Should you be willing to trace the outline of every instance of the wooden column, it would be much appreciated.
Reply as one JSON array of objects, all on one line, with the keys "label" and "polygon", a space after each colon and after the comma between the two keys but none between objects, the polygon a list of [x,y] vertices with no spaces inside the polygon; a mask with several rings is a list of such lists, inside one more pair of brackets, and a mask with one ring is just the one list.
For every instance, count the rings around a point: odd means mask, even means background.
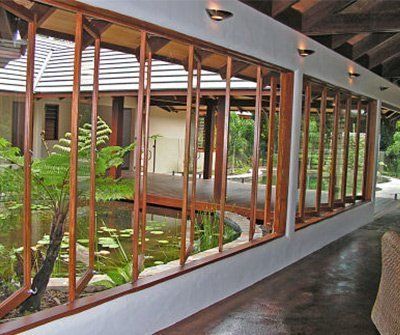
[{"label": "wooden column", "polygon": [[281,74],[281,93],[280,102],[279,123],[278,146],[277,178],[276,187],[275,210],[274,214],[273,233],[284,234],[286,225],[287,213],[288,188],[289,184],[289,176],[291,140],[292,114],[294,74],[291,72]]},{"label": "wooden column", "polygon": [[300,183],[299,192],[298,215],[300,219],[304,219],[307,187],[307,172],[308,158],[309,136],[310,120],[311,108],[312,88],[311,83],[308,82],[306,85],[305,98],[304,112],[303,129],[303,138],[302,159],[300,169]]},{"label": "wooden column", "polygon": [[90,161],[89,209],[89,231],[88,238],[89,242],[88,246],[89,256],[89,261],[88,268],[84,274],[80,278],[76,285],[76,295],[80,295],[81,293],[86,287],[92,278],[95,272],[94,268],[95,264],[95,251],[96,247],[95,245],[96,223],[96,162],[97,154],[96,152],[97,148],[96,141],[97,131],[98,111],[99,89],[99,74],[100,56],[101,42],[100,37],[95,37],[94,63],[93,80],[92,104],[91,123],[92,127],[91,132]]},{"label": "wooden column", "polygon": [[203,175],[203,179],[211,179],[212,175],[213,164],[214,142],[214,130],[215,102],[211,100],[207,100],[206,105],[207,103],[207,108],[206,115],[204,121],[204,160]]},{"label": "wooden column", "polygon": [[224,127],[222,132],[221,145],[221,151],[220,156],[221,162],[220,173],[220,197],[219,195],[220,203],[219,234],[219,251],[222,252],[223,250],[223,243],[225,211],[226,200],[227,186],[228,153],[229,131],[230,109],[231,82],[232,72],[232,59],[229,55],[227,58],[226,73],[226,85],[224,111],[224,118],[221,122]]},{"label": "wooden column", "polygon": [[376,163],[375,161],[376,141],[376,135],[375,137],[376,130],[377,108],[377,101],[371,101],[368,105],[367,132],[367,136],[366,140],[365,149],[367,156],[365,160],[365,169],[364,180],[363,187],[364,185],[363,194],[363,200],[370,201],[372,197],[374,190],[374,179]]},{"label": "wooden column", "polygon": [[255,108],[254,131],[253,148],[253,152],[252,169],[253,167],[252,176],[251,196],[250,213],[250,219],[249,236],[249,240],[253,239],[255,231],[257,210],[258,188],[258,172],[259,168],[260,146],[261,123],[262,103],[263,79],[262,74],[262,70],[261,66],[257,66],[257,77],[256,100]]},{"label": "wooden column", "polygon": [[33,127],[34,95],[33,95],[35,60],[36,30],[37,26],[35,22],[30,22],[28,26],[28,38],[27,61],[27,71],[26,84],[25,105],[24,128],[24,201],[23,205],[24,211],[24,221],[23,230],[24,250],[23,254],[24,264],[24,283],[28,289],[31,285],[31,183],[32,175],[31,171],[32,157]]},{"label": "wooden column", "polygon": [[148,181],[147,177],[148,173],[149,149],[149,128],[151,104],[151,88],[152,56],[152,52],[150,51],[148,52],[147,61],[146,88],[146,102],[144,118],[144,131],[143,136],[144,140],[143,147],[143,176],[142,199],[142,211],[141,234],[141,249],[142,255],[144,258],[146,240],[145,236],[146,232],[147,218],[147,195]]},{"label": "wooden column", "polygon": [[146,53],[147,35],[145,31],[141,31],[139,57],[139,62],[140,66],[139,71],[138,95],[137,110],[135,124],[135,137],[136,145],[134,150],[135,166],[135,171],[134,175],[135,179],[134,192],[134,205],[132,219],[133,237],[132,235],[133,269],[133,273],[132,278],[133,282],[136,282],[139,276],[141,259],[139,257],[139,242],[140,226],[141,188],[141,172],[142,152],[143,116],[145,88],[145,67]]},{"label": "wooden column", "polygon": [[200,60],[197,60],[196,69],[196,85],[194,121],[194,125],[193,129],[194,133],[193,135],[194,141],[193,145],[192,174],[191,204],[190,205],[190,218],[191,222],[190,231],[190,253],[194,248],[195,229],[196,217],[196,202],[197,180],[197,168],[198,146],[198,134],[199,126],[201,94],[201,76],[202,68]]},{"label": "wooden column", "polygon": [[276,112],[277,92],[277,77],[272,77],[270,82],[271,90],[269,109],[268,131],[267,154],[266,177],[265,207],[264,208],[264,224],[265,228],[267,228],[272,219],[272,206],[271,202],[272,198],[273,172],[274,162],[275,140],[275,116]]},{"label": "wooden column", "polygon": [[[124,100],[124,96],[119,96],[117,97],[113,97],[112,102],[112,116],[111,125],[112,133],[110,137],[110,145],[115,146],[121,146],[123,141],[123,122]],[[122,169],[120,165],[118,168],[114,168],[114,167],[110,169],[110,176],[115,179],[121,177],[121,171]]]},{"label": "wooden column", "polygon": [[190,163],[191,126],[192,116],[193,82],[194,56],[194,46],[190,44],[188,55],[188,74],[187,87],[186,106],[185,129],[184,163],[183,174],[183,187],[182,204],[181,227],[181,236],[180,259],[180,264],[184,265],[189,254],[190,250],[186,250],[187,224],[187,217],[189,206],[189,175],[190,171],[189,167]]},{"label": "wooden column", "polygon": [[335,199],[336,177],[337,154],[338,138],[339,127],[340,109],[340,93],[336,93],[335,98],[334,117],[334,121],[332,137],[332,148],[330,172],[330,178],[328,198],[328,207],[333,210],[334,206]]},{"label": "wooden column", "polygon": [[324,86],[321,97],[320,112],[320,120],[319,131],[320,129],[319,138],[318,161],[317,183],[315,203],[315,207],[317,215],[320,213],[321,203],[321,198],[323,178],[324,156],[325,149],[325,145],[324,138],[325,140],[326,118],[326,110],[327,92],[327,88]]},{"label": "wooden column", "polygon": [[77,212],[77,205],[78,201],[77,197],[78,191],[77,183],[78,163],[78,131],[79,109],[80,84],[81,76],[82,51],[83,35],[83,15],[77,12],[76,17],[75,44],[74,63],[73,89],[72,93],[71,116],[71,144],[70,167],[70,193],[69,216],[69,301],[71,302],[75,300],[76,292],[76,234]]},{"label": "wooden column", "polygon": [[222,171],[223,142],[224,140],[225,132],[228,131],[229,124],[225,124],[225,97],[220,97],[217,104],[216,125],[216,143],[215,166],[214,191],[214,201],[219,202],[221,198]]},{"label": "wooden column", "polygon": [[350,120],[351,106],[351,96],[347,98],[346,103],[345,126],[344,132],[343,155],[342,175],[341,188],[341,202],[344,207],[346,200],[347,180],[348,172],[349,150],[350,123],[351,119]]},{"label": "wooden column", "polygon": [[357,104],[357,110],[356,129],[355,150],[354,168],[353,181],[352,202],[356,202],[357,194],[358,179],[359,161],[360,136],[361,126],[361,100],[359,100]]},{"label": "wooden column", "polygon": [[97,156],[96,151],[97,147],[96,142],[98,115],[99,87],[99,74],[101,42],[100,38],[96,38],[95,41],[94,64],[93,80],[92,109],[91,121],[92,125],[91,136],[90,169],[90,199],[89,201],[90,209],[89,242],[89,268],[94,271],[94,263],[96,223],[96,160]]}]

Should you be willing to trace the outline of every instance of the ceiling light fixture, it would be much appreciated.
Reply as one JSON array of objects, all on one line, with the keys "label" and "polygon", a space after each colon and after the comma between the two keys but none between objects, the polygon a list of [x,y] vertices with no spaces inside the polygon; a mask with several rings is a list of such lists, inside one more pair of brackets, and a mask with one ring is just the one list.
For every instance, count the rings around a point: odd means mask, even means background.
[{"label": "ceiling light fixture", "polygon": [[207,8],[206,11],[210,18],[215,21],[222,21],[233,16],[233,13],[229,12],[230,11],[215,9],[211,9]]},{"label": "ceiling light fixture", "polygon": [[299,47],[298,52],[301,57],[306,57],[313,54],[314,52],[315,54],[315,51],[310,49],[300,49]]},{"label": "ceiling light fixture", "polygon": [[360,73],[354,72],[349,72],[348,74],[350,78],[355,78],[360,77]]}]

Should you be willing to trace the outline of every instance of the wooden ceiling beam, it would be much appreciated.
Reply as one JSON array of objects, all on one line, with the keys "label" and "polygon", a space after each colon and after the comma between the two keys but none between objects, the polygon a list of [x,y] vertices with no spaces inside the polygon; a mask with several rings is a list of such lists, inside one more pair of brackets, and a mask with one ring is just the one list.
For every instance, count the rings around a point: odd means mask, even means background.
[{"label": "wooden ceiling beam", "polygon": [[386,78],[390,78],[399,77],[400,75],[400,51],[399,53],[394,55],[389,59],[381,65],[380,74],[381,75]]},{"label": "wooden ceiling beam", "polygon": [[89,22],[89,21],[85,19],[84,22],[84,29],[87,34],[85,35],[82,47],[84,49],[88,47],[89,45],[93,44],[96,38],[96,37],[100,37],[112,24],[108,22],[101,20],[93,20]]},{"label": "wooden ceiling beam", "polygon": [[286,9],[286,10],[275,16],[275,19],[279,21],[284,24],[285,24],[294,29],[297,30],[301,31],[303,19],[302,13],[292,7],[290,7]]},{"label": "wooden ceiling beam", "polygon": [[99,37],[100,35],[100,34],[95,25],[88,21],[87,18],[84,17],[83,20],[83,28],[93,39],[93,40]]},{"label": "wooden ceiling beam", "polygon": [[195,51],[195,57],[197,61],[203,62],[208,58],[214,54],[210,51],[202,49],[196,48]]},{"label": "wooden ceiling beam", "polygon": [[155,54],[164,47],[171,42],[170,41],[170,40],[166,38],[158,36],[149,36],[148,39],[147,44],[148,42],[148,46],[152,53]]},{"label": "wooden ceiling beam", "polygon": [[393,37],[396,33],[381,33],[377,32],[379,33],[372,33],[357,43],[353,45],[353,59],[357,59],[365,54],[370,50],[381,44],[383,42],[389,38]]},{"label": "wooden ceiling beam", "polygon": [[338,48],[344,44],[354,36],[354,34],[339,34],[335,35],[327,35],[313,36],[313,40],[314,39],[320,43],[330,48],[334,49]]},{"label": "wooden ceiling beam", "polygon": [[0,37],[3,39],[12,41],[13,40],[17,30],[17,27],[14,21],[13,23],[12,20],[10,16],[6,10],[2,8],[0,8]]},{"label": "wooden ceiling beam", "polygon": [[34,21],[35,17],[33,13],[28,9],[12,0],[0,0],[0,7],[4,8],[6,10],[16,16],[28,22],[30,22]]},{"label": "wooden ceiling beam", "polygon": [[319,24],[307,27],[304,28],[302,32],[308,35],[344,34],[347,33],[378,32],[396,32],[400,31],[400,9],[395,9],[391,12],[375,12],[356,14],[340,14],[331,16]]},{"label": "wooden ceiling beam", "polygon": [[[232,77],[236,76],[238,74],[245,69],[251,65],[249,64],[241,61],[235,60],[233,60],[232,63]],[[225,80],[226,78],[226,65],[219,70],[220,77]]]},{"label": "wooden ceiling beam", "polygon": [[275,17],[283,12],[293,5],[299,2],[299,0],[273,0],[271,6],[271,16],[274,17]]},{"label": "wooden ceiling beam", "polygon": [[378,46],[374,48],[368,52],[368,66],[370,69],[375,67],[383,63],[396,54],[400,52],[400,33],[398,33],[386,40]]},{"label": "wooden ceiling beam", "polygon": [[302,24],[302,30],[306,31],[310,29],[317,24],[323,24],[326,18],[330,17],[334,14],[340,11],[347,6],[351,5],[356,0],[339,0],[335,1],[319,1],[315,3],[316,4],[303,13]]},{"label": "wooden ceiling beam", "polygon": [[266,0],[262,1],[258,0],[241,0],[239,1],[263,13],[264,14],[271,16],[272,10],[272,0]]},{"label": "wooden ceiling beam", "polygon": [[35,14],[36,15],[37,25],[39,27],[55,12],[56,8],[57,7],[50,6],[43,4],[39,3],[35,3],[31,8],[31,12]]},{"label": "wooden ceiling beam", "polygon": [[337,35],[333,35],[332,38],[332,46],[330,46],[334,49],[336,49],[347,43],[355,34],[339,34]]}]

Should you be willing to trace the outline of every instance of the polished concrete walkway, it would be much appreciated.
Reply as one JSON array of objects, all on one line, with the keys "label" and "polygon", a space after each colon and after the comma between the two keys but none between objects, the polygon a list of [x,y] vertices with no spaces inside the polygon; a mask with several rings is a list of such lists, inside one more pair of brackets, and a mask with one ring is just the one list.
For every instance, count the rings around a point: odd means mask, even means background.
[{"label": "polished concrete walkway", "polygon": [[383,233],[391,228],[400,232],[400,202],[392,201],[391,205],[384,202],[386,210],[379,210],[379,215],[374,222],[346,236],[287,268],[241,292],[161,332],[162,335],[183,334],[237,335],[258,334],[268,335],[287,334],[301,335],[306,334],[370,335],[378,334],[370,318],[370,314],[379,283],[380,269],[380,239]]}]

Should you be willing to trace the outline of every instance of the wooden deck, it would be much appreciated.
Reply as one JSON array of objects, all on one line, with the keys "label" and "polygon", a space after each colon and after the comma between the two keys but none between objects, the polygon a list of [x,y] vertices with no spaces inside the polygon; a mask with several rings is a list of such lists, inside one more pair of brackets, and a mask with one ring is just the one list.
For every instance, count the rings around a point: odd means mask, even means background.
[{"label": "wooden deck", "polygon": [[[182,176],[178,175],[170,175],[164,174],[148,173],[148,203],[150,204],[177,208],[181,208],[182,204],[183,182]],[[250,204],[251,184],[232,181],[228,181],[227,196],[227,204],[226,209],[245,216],[250,216]],[[213,193],[214,179],[197,179],[196,194],[196,210],[214,210],[218,209],[218,204],[214,199]],[[265,197],[265,185],[260,184],[258,191],[258,198],[257,205],[258,211],[257,216],[258,220],[263,218],[263,213]],[[130,177],[129,173],[125,171],[122,177]],[[272,194],[273,200],[275,197],[275,189],[273,186]],[[191,194],[191,183],[189,183],[189,194]],[[272,211],[275,205],[272,204]]]},{"label": "wooden deck", "polygon": [[[182,202],[183,178],[179,175],[170,175],[164,174],[148,173],[148,203],[153,205],[166,206],[176,208],[181,208]],[[251,183],[244,183],[228,180],[227,197],[227,205],[226,209],[245,216],[250,216]],[[214,179],[197,179],[196,206],[196,210],[213,210],[218,209],[218,203],[215,202],[213,195]],[[262,219],[265,199],[265,184],[260,184],[258,188],[257,207],[257,219]],[[307,196],[306,205],[312,207],[314,203],[314,191],[308,191]],[[275,186],[272,189],[272,198],[271,209],[274,210],[275,196]],[[130,177],[129,173],[125,170],[122,177]],[[327,199],[323,191],[322,197],[323,201]],[[189,184],[189,194],[191,194],[191,188]]]}]

